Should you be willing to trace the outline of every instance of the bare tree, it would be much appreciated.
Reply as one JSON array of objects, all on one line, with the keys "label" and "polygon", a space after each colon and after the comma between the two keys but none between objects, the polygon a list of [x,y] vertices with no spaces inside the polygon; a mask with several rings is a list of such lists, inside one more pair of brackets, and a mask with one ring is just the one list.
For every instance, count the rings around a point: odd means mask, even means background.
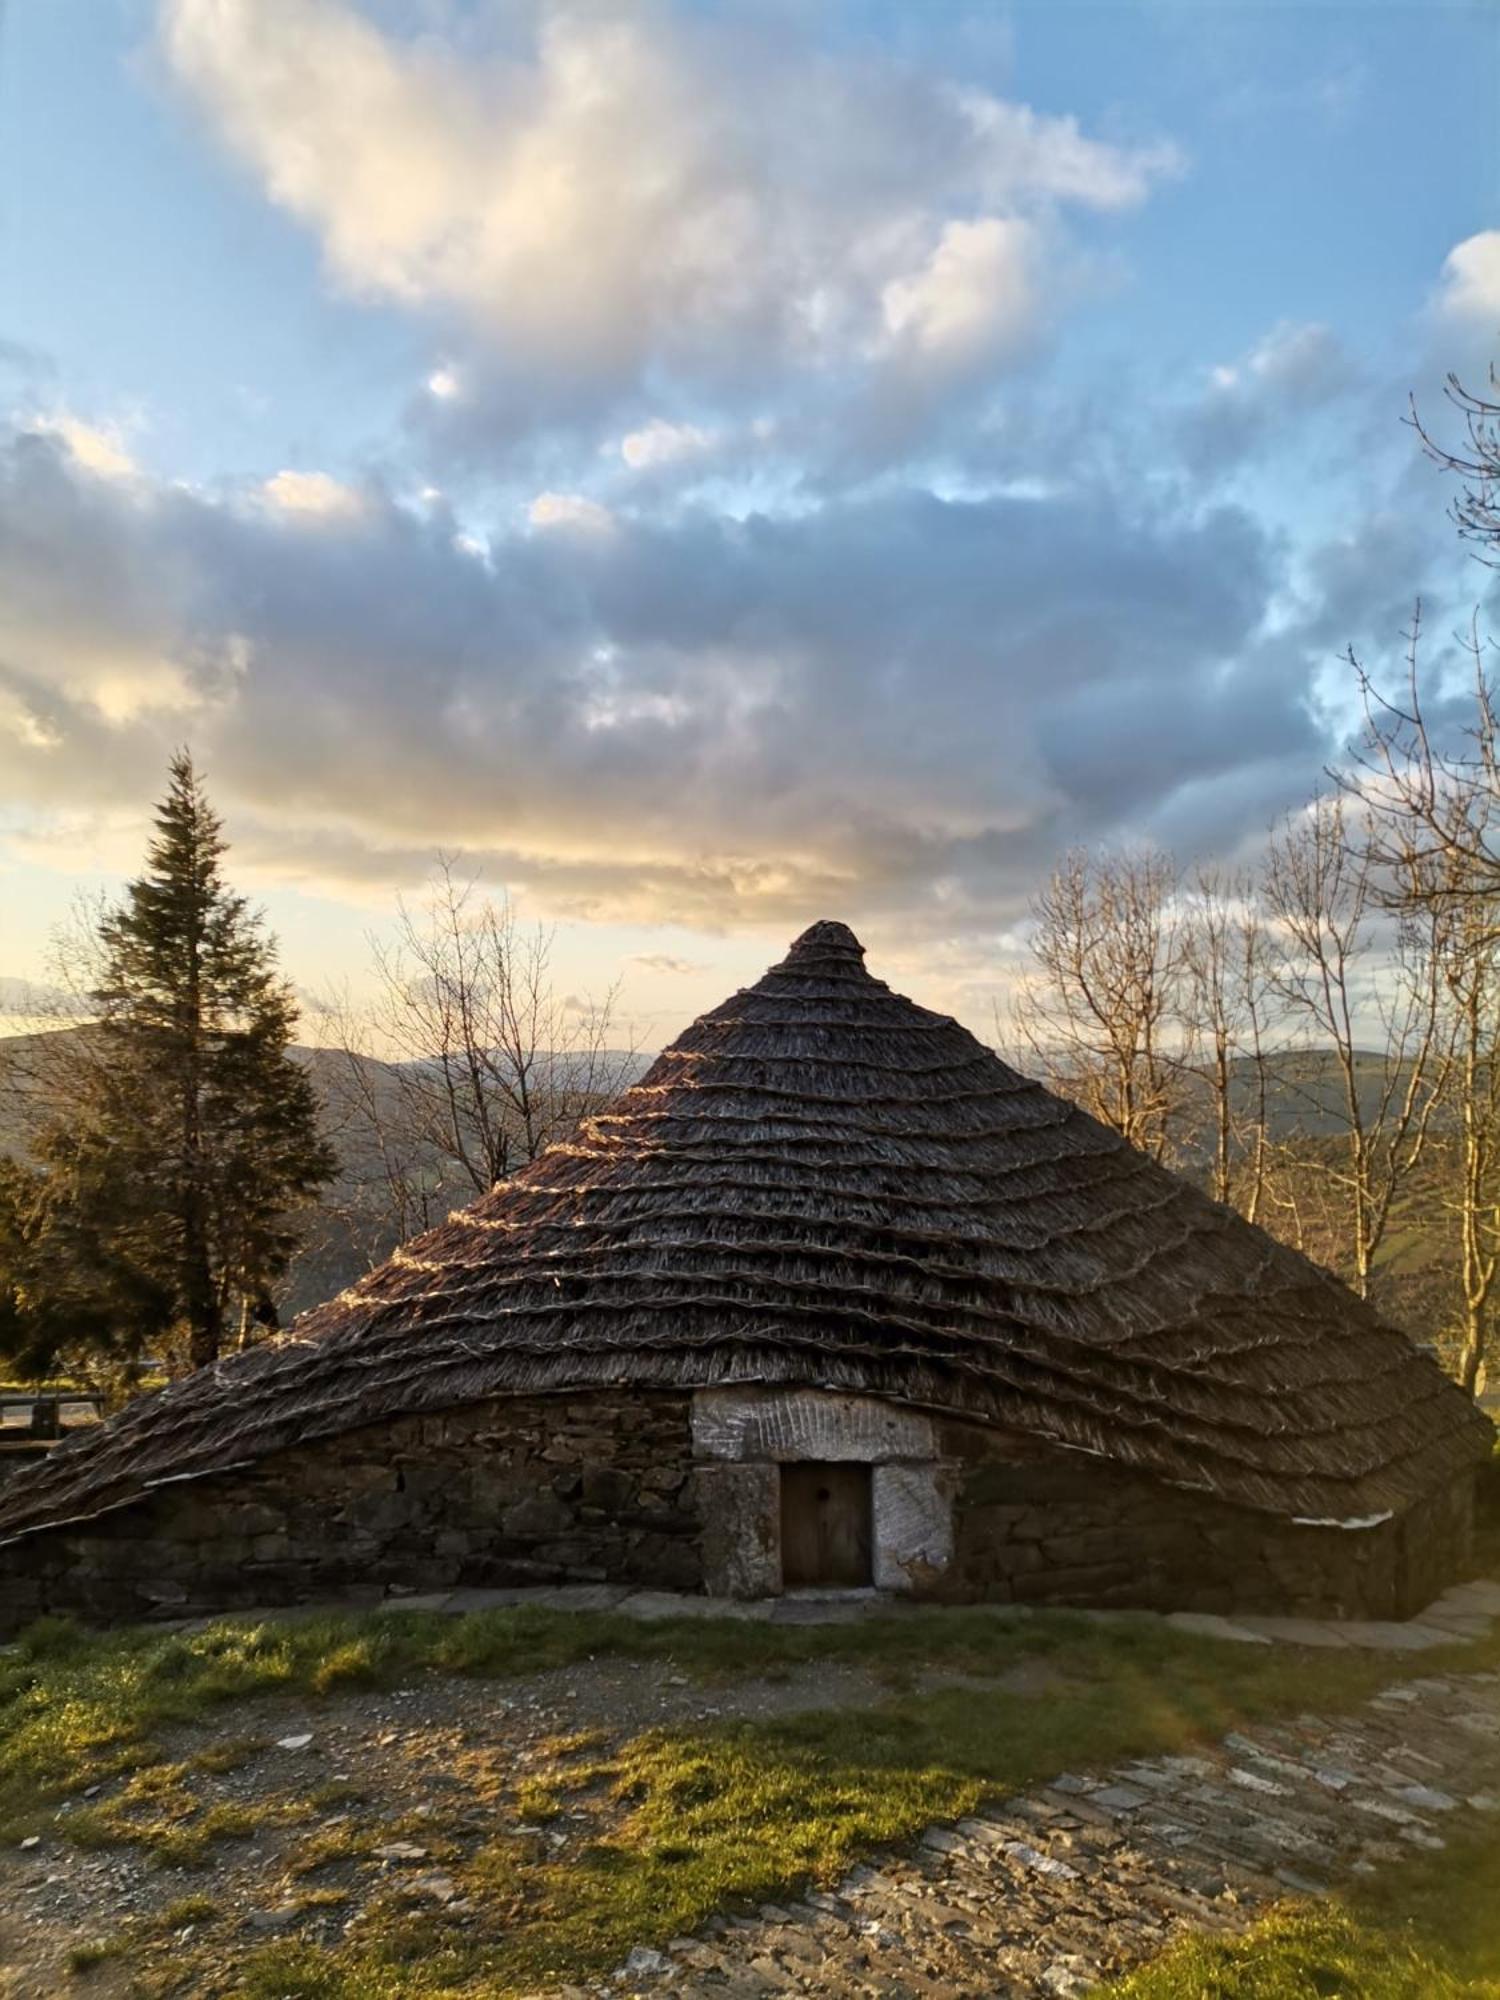
[{"label": "bare tree", "polygon": [[1412,401],[1409,421],[1416,430],[1429,457],[1442,468],[1456,474],[1463,482],[1463,490],[1450,509],[1463,537],[1481,544],[1480,559],[1493,566],[1500,560],[1493,552],[1500,543],[1500,376],[1492,364],[1488,374],[1489,395],[1473,393],[1451,372],[1447,378],[1444,393],[1463,419],[1464,435],[1456,448],[1442,443],[1427,430]]},{"label": "bare tree", "polygon": [[1448,1199],[1457,1219],[1460,1248],[1460,1318],[1456,1374],[1466,1389],[1476,1391],[1491,1353],[1498,1276],[1500,1272],[1500,942],[1492,920],[1469,900],[1454,908],[1442,933],[1441,964],[1448,1005],[1452,1012],[1455,1057],[1451,1095],[1459,1123],[1457,1181]]},{"label": "bare tree", "polygon": [[1420,699],[1417,666],[1418,618],[1410,634],[1405,692],[1399,704],[1380,697],[1360,670],[1367,719],[1359,766],[1391,903],[1430,938],[1450,1053],[1445,1103],[1454,1129],[1454,1168],[1442,1181],[1444,1203],[1456,1221],[1459,1246],[1456,1372],[1466,1388],[1476,1388],[1491,1346],[1500,1266],[1500,859],[1496,839],[1500,821],[1495,698],[1483,669],[1483,650],[1474,626],[1467,641],[1473,668],[1471,713],[1464,734],[1474,753],[1456,758],[1437,747]]},{"label": "bare tree", "polygon": [[596,1001],[559,994],[551,981],[552,931],[520,925],[509,905],[483,896],[443,860],[420,906],[400,905],[394,942],[374,944],[376,995],[363,1015],[343,1001],[329,1011],[341,1060],[335,1096],[341,1127],[368,1135],[362,1148],[343,1142],[361,1158],[360,1178],[401,1237],[430,1225],[537,1156],[628,1080],[634,1052],[610,1046],[618,988]]},{"label": "bare tree", "polygon": [[1181,1011],[1184,956],[1177,905],[1178,877],[1170,857],[1150,849],[1098,855],[1075,849],[1066,855],[1033,905],[1030,946],[1037,972],[1015,1001],[1016,1031],[1054,1083],[1084,1108],[1158,1161],[1168,1152],[1177,1097],[1175,1081],[1180,1054],[1170,1046]]},{"label": "bare tree", "polygon": [[1211,1191],[1219,1202],[1237,1205],[1251,1222],[1258,1220],[1264,1199],[1269,1161],[1269,1036],[1274,1008],[1270,943],[1253,878],[1201,865],[1191,877],[1182,923],[1182,1001],[1185,1017],[1183,1044],[1196,1055],[1192,1071],[1206,1083],[1211,1105]]},{"label": "bare tree", "polygon": [[[1399,698],[1384,694],[1352,652],[1347,656],[1363,702],[1365,730],[1344,788],[1357,796],[1369,822],[1376,859],[1404,879],[1406,896],[1486,902],[1500,909],[1500,712],[1494,687],[1485,670],[1487,648],[1474,619],[1460,643],[1470,662],[1467,717],[1445,743],[1429,721],[1420,686],[1422,607],[1418,602],[1407,637],[1404,682]],[[1454,811],[1455,801],[1490,802],[1485,810]]]},{"label": "bare tree", "polygon": [[1431,946],[1431,919],[1418,910],[1401,910],[1385,925],[1378,860],[1359,801],[1342,792],[1316,799],[1276,828],[1267,849],[1263,896],[1277,946],[1271,981],[1295,1034],[1332,1056],[1337,1082],[1333,1103],[1298,1079],[1295,1065],[1281,1061],[1280,1080],[1319,1119],[1332,1119],[1338,1139],[1323,1167],[1328,1186],[1341,1200],[1351,1282],[1366,1297],[1397,1196],[1409,1183],[1421,1159],[1446,1076],[1437,965]]}]

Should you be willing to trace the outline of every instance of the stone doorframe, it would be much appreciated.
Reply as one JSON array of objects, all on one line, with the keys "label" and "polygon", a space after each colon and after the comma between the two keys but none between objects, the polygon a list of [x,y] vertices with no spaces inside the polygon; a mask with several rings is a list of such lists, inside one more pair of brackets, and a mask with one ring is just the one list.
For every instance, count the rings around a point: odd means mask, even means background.
[{"label": "stone doorframe", "polygon": [[905,1593],[931,1586],[953,1559],[953,1476],[939,1454],[936,1426],[927,1415],[873,1398],[745,1385],[695,1391],[692,1406],[692,1440],[706,1592],[720,1597],[755,1598],[779,1595],[783,1589],[780,1538],[780,1465],[800,1461],[865,1463],[871,1465],[874,1587]]}]

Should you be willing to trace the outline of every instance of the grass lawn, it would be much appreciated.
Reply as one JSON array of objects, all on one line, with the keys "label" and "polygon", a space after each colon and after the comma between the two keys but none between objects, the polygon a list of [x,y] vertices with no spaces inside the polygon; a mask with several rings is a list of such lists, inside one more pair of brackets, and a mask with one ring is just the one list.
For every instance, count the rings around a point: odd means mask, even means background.
[{"label": "grass lawn", "polygon": [[[222,1717],[221,1769],[274,1733],[275,1696],[315,1699],[365,1688],[420,1688],[425,1676],[505,1677],[600,1657],[660,1661],[712,1684],[823,1661],[876,1668],[886,1692],[874,1706],[754,1720],[707,1719],[601,1740],[597,1732],[555,1742],[546,1764],[486,1794],[482,1837],[427,1819],[422,1837],[471,1905],[465,1924],[412,1908],[376,1882],[355,1929],[331,1952],[282,1940],[251,1951],[203,1918],[192,1951],[151,1954],[147,1935],[102,1940],[97,1951],[140,1958],[140,1991],[415,2000],[438,1992],[498,1996],[609,1969],[633,1943],[661,1943],[718,1910],[788,1897],[810,1882],[832,1880],[860,1855],[1060,1771],[1186,1747],[1245,1722],[1309,1709],[1348,1710],[1404,1670],[1386,1657],[1234,1645],[1186,1636],[1144,1619],[1097,1624],[1080,1615],[957,1611],[828,1628],[688,1620],[648,1624],[616,1617],[509,1610],[451,1619],[406,1613],[256,1623],[228,1618],[193,1636],[134,1630],[98,1635],[43,1622],[0,1665],[0,1842],[36,1833],[92,1844],[132,1843],[171,1868],[201,1865],[255,1829],[203,1796],[213,1756],[170,1760],[155,1738],[173,1723]],[[299,1896],[334,1899],[364,1855],[403,1831],[374,1801],[354,1799],[332,1838],[317,1829],[326,1801],[290,1791],[264,1808]],[[1057,1682],[1043,1700],[999,1688],[917,1687],[916,1677],[937,1670],[990,1679],[1041,1656]],[[1500,1642],[1421,1657],[1419,1671],[1500,1663]],[[560,1860],[546,1839],[547,1824],[566,1811],[576,1835]],[[1303,1984],[1265,1994],[1363,1991]],[[1215,1994],[1219,1987],[1187,1983],[1160,1992]]]},{"label": "grass lawn", "polygon": [[1337,1901],[1287,1907],[1233,1942],[1195,1940],[1183,1944],[1147,1968],[1103,1990],[1102,2000],[1187,2000],[1312,2000],[1312,1996],[1341,1996],[1347,2000],[1500,2000],[1500,1841],[1484,1829],[1463,1841],[1453,1840],[1441,1854],[1429,1854]]}]

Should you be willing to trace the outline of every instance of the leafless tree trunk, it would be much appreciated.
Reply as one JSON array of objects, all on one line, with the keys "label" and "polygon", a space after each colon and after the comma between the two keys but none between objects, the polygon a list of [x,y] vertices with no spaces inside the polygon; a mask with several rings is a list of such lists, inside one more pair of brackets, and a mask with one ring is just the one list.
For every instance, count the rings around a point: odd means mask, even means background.
[{"label": "leafless tree trunk", "polygon": [[401,1237],[435,1223],[566,1136],[581,1116],[623,1087],[633,1068],[633,1051],[610,1047],[617,988],[596,1001],[557,994],[551,979],[552,931],[521,926],[508,904],[486,898],[442,861],[421,906],[400,906],[394,943],[374,945],[376,997],[362,1018],[345,1004],[333,1010],[341,1061],[338,1094],[343,1125],[367,1133],[363,1175]]},{"label": "leafless tree trunk", "polygon": [[1436,745],[1420,697],[1418,665],[1419,614],[1411,631],[1402,701],[1384,700],[1357,666],[1367,719],[1359,771],[1371,808],[1375,850],[1388,882],[1387,897],[1406,922],[1420,924],[1430,940],[1451,1056],[1445,1097],[1455,1128],[1456,1171],[1445,1191],[1459,1239],[1458,1375],[1466,1388],[1476,1388],[1490,1348],[1500,1266],[1500,848],[1500,749],[1494,693],[1486,677],[1477,626],[1471,627],[1472,709],[1463,735],[1470,749],[1456,757]]},{"label": "leafless tree trunk", "polygon": [[[1416,913],[1400,913],[1392,935],[1379,935],[1383,906],[1368,823],[1358,801],[1341,791],[1288,818],[1274,833],[1267,852],[1264,895],[1277,946],[1272,985],[1305,1043],[1331,1052],[1340,1089],[1334,1112],[1340,1141],[1326,1172],[1346,1201],[1350,1273],[1355,1289],[1367,1297],[1395,1200],[1419,1164],[1445,1077],[1436,963],[1431,950],[1430,928]],[[1295,1067],[1282,1063],[1283,1083],[1295,1078]]]},{"label": "leafless tree trunk", "polygon": [[1267,931],[1258,906],[1256,883],[1247,875],[1226,876],[1214,868],[1200,867],[1192,878],[1182,924],[1183,1003],[1187,1021],[1183,1044],[1197,1052],[1193,1071],[1205,1081],[1210,1096],[1212,1139],[1211,1189],[1218,1202],[1237,1205],[1251,1222],[1258,1220],[1264,1198],[1269,1159],[1268,1106],[1269,1084],[1267,1036],[1272,1000]]},{"label": "leafless tree trunk", "polygon": [[1460,1123],[1458,1185],[1452,1196],[1459,1226],[1461,1305],[1457,1373],[1465,1389],[1477,1390],[1491,1352],[1497,1277],[1500,1272],[1500,954],[1491,925],[1476,926],[1474,905],[1462,908],[1445,954],[1445,977],[1456,1020],[1455,1100]]},{"label": "leafless tree trunk", "polygon": [[1165,1157],[1172,1137],[1178,1055],[1170,1046],[1183,1001],[1183,944],[1177,908],[1178,875],[1169,857],[1151,850],[1099,856],[1078,849],[1067,854],[1032,907],[1031,949],[1037,974],[1016,999],[1015,1026],[1020,1038],[1060,1089],[1155,1160]]},{"label": "leafless tree trunk", "polygon": [[50,938],[45,979],[29,991],[25,1008],[26,1032],[6,1041],[0,1068],[0,1101],[7,1127],[26,1143],[56,1110],[101,1081],[105,1059],[98,1036],[90,1031],[99,1011],[95,995],[104,973],[99,937],[108,902],[101,896],[77,898]]}]

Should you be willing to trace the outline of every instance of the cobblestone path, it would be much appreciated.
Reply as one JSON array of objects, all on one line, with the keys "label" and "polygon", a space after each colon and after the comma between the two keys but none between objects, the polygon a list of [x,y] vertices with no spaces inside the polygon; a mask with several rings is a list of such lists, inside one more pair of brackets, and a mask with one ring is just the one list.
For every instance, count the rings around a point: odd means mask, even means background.
[{"label": "cobblestone path", "polygon": [[1500,1674],[1476,1673],[1412,1680],[1381,1693],[1352,1718],[1305,1717],[1228,1736],[1211,1753],[1129,1762],[1101,1776],[1068,1775],[954,1827],[929,1829],[915,1852],[854,1868],[832,1894],[814,1894],[787,1907],[765,1906],[752,1920],[714,1919],[697,1938],[674,1940],[664,1953],[638,1949],[605,1985],[564,1989],[568,1995],[672,1994],[688,2000],[812,1993],[830,2000],[999,2000],[1084,1994],[1096,1980],[1155,1956],[1180,1932],[1242,1929],[1274,1900],[1317,1891],[1444,1842],[1444,1827],[1493,1812],[1500,1838]]}]

